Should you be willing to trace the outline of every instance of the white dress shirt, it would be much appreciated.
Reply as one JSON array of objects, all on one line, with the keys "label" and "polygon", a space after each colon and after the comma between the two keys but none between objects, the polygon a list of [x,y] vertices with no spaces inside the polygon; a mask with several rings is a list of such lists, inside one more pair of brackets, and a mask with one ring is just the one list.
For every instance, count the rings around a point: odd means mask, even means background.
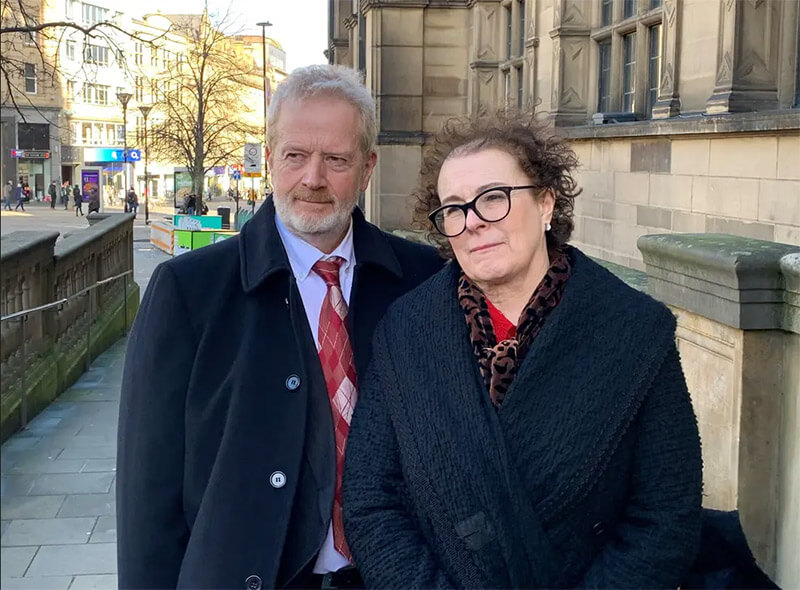
[{"label": "white dress shirt", "polygon": [[[307,318],[317,349],[320,347],[318,338],[319,318],[322,304],[327,293],[327,287],[323,279],[312,270],[313,265],[320,259],[329,259],[338,255],[346,261],[340,266],[339,277],[342,294],[349,307],[355,264],[355,255],[353,245],[353,237],[352,220],[345,236],[333,252],[325,254],[290,231],[276,215],[275,223],[287,254],[304,306]],[[322,574],[340,569],[349,565],[349,561],[334,548],[332,524],[328,531],[313,570],[314,574]]]}]

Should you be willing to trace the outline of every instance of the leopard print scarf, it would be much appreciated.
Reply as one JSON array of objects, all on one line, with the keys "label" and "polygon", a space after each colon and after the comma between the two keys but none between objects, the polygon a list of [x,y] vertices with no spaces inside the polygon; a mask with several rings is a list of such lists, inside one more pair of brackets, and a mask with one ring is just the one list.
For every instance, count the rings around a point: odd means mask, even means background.
[{"label": "leopard print scarf", "polygon": [[497,342],[496,336],[484,294],[477,285],[462,272],[458,284],[458,298],[466,319],[474,352],[486,387],[493,405],[497,408],[501,405],[517,371],[532,343],[550,313],[560,302],[567,281],[571,273],[571,265],[568,254],[562,249],[552,249],[549,253],[550,267],[523,310],[517,324],[516,337]]}]

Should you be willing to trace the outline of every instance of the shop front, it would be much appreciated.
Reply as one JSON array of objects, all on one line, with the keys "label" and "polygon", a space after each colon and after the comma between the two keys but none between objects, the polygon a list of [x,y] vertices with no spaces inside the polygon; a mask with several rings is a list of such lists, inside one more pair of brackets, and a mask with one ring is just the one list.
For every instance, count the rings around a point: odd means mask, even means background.
[{"label": "shop front", "polygon": [[11,150],[12,157],[17,158],[17,182],[25,188],[29,188],[29,195],[30,199],[39,201],[44,200],[51,178],[50,151],[46,150]]}]

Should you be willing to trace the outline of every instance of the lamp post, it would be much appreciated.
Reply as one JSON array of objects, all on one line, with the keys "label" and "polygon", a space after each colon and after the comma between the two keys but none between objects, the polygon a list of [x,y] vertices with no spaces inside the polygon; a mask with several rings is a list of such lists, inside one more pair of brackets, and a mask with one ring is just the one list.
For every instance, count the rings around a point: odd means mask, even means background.
[{"label": "lamp post", "polygon": [[[266,74],[267,73],[266,58],[266,36],[265,32],[267,27],[273,25],[268,21],[256,23],[262,30],[262,72],[264,85],[263,100],[264,135],[264,155],[266,156],[267,136],[267,124],[268,102],[268,87],[269,81]],[[266,158],[265,156],[264,163],[264,189],[266,195],[267,179],[268,174]]]},{"label": "lamp post", "polygon": [[149,188],[148,165],[148,146],[147,123],[147,119],[153,105],[140,105],[139,109],[144,119],[145,159],[144,171],[145,179],[144,187],[145,207],[145,224],[149,225]]},{"label": "lamp post", "polygon": [[[132,96],[132,93],[126,92],[120,92],[116,94],[118,101],[122,104],[123,112],[123,143],[124,147],[123,156],[123,195],[127,195],[128,180],[127,167],[127,105]],[[127,205],[127,200],[124,201]]]}]

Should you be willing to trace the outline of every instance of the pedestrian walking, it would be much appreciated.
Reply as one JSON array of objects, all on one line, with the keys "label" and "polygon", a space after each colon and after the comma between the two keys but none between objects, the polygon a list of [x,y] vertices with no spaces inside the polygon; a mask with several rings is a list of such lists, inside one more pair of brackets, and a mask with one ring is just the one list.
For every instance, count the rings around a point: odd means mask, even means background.
[{"label": "pedestrian walking", "polygon": [[48,194],[50,201],[50,208],[54,211],[57,198],[57,189],[55,180],[52,180],[48,189]]},{"label": "pedestrian walking", "polygon": [[68,210],[68,208],[70,197],[70,185],[69,181],[63,181],[61,188],[61,193],[60,197],[64,210]]},{"label": "pedestrian walking", "polygon": [[[272,102],[269,162],[275,192],[236,237],[163,263],[153,275],[129,337],[119,411],[117,488],[118,576],[119,588],[363,588],[356,568],[351,563],[341,520],[341,479],[349,417],[357,398],[356,384],[370,358],[373,329],[390,303],[438,270],[443,262],[431,248],[397,238],[368,223],[357,206],[359,194],[366,189],[377,159],[375,102],[356,70],[324,64],[297,69],[278,87]],[[346,154],[347,166],[326,162],[329,153]]]},{"label": "pedestrian walking", "polygon": [[16,191],[16,202],[15,211],[21,209],[25,212],[24,203],[26,196],[22,184],[18,184]]},{"label": "pedestrian walking", "polygon": [[126,212],[134,212],[134,218],[135,220],[139,205],[138,201],[138,197],[133,187],[131,186],[128,191],[126,197]]},{"label": "pedestrian walking", "polygon": [[3,190],[3,203],[4,209],[10,211],[11,209],[11,201],[14,190],[13,183],[11,180],[8,180]]},{"label": "pedestrian walking", "polygon": [[78,215],[83,216],[84,214],[82,210],[82,196],[80,188],[76,183],[73,188],[73,198],[75,210],[75,215],[78,216]]}]

